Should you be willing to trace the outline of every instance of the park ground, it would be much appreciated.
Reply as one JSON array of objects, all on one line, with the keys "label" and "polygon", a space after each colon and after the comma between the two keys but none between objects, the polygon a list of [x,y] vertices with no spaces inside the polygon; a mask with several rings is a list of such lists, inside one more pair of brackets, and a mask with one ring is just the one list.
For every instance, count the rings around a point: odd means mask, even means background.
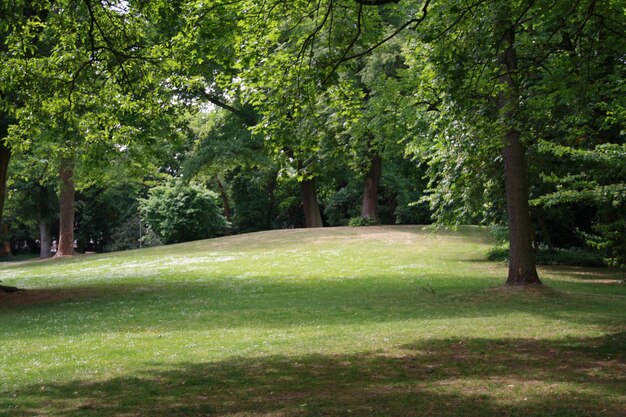
[{"label": "park ground", "polygon": [[626,416],[626,289],[624,272],[602,268],[540,267],[544,288],[505,289],[506,264],[484,260],[493,243],[485,229],[465,226],[455,231],[438,231],[416,226],[271,231],[126,252],[0,265],[0,281],[27,291],[0,295],[0,416],[264,416]]}]

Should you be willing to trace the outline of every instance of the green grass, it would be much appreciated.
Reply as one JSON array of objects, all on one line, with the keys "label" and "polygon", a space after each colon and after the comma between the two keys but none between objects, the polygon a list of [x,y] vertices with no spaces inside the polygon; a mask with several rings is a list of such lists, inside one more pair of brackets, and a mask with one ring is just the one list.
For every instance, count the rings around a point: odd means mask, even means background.
[{"label": "green grass", "polygon": [[483,229],[468,227],[455,232],[433,232],[417,227],[369,227],[264,232],[134,251],[0,266],[0,280],[28,291],[0,296],[0,416],[491,416],[624,416],[626,400],[626,289],[623,271],[546,266],[539,271],[549,290],[502,290],[507,266],[483,260],[493,243]]}]

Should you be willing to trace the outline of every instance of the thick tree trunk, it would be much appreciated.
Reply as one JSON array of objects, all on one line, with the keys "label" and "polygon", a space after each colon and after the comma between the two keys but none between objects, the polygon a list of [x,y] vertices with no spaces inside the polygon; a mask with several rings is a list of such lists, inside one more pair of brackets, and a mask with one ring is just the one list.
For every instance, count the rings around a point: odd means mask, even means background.
[{"label": "thick tree trunk", "polygon": [[378,155],[374,155],[371,159],[370,167],[365,177],[364,184],[364,193],[362,203],[361,218],[369,218],[378,220],[377,202],[380,182],[382,171],[382,158]]},{"label": "thick tree trunk", "polygon": [[535,257],[532,245],[531,226],[528,198],[528,190],[524,157],[524,149],[519,137],[519,133],[513,129],[505,134],[506,145],[503,152],[505,171],[505,180],[510,248],[509,253],[509,271],[506,285],[540,284],[535,264]]},{"label": "thick tree trunk", "polygon": [[60,206],[59,241],[57,251],[55,257],[70,256],[75,254],[74,247],[74,203],[75,195],[74,172],[74,161],[70,158],[62,158],[60,162],[59,175],[61,183],[60,198]]},{"label": "thick tree trunk", "polygon": [[499,79],[504,88],[499,98],[499,110],[505,125],[504,147],[503,152],[504,170],[510,247],[509,256],[509,271],[506,285],[518,285],[541,284],[536,269],[535,258],[532,245],[531,226],[526,168],[525,161],[525,149],[520,139],[520,133],[515,126],[515,119],[519,104],[519,97],[513,75],[517,68],[517,58],[514,44],[515,40],[515,29],[510,22],[500,21],[497,33],[503,33],[502,41],[505,47],[498,55],[498,61],[503,72]]},{"label": "thick tree trunk", "polygon": [[300,184],[301,195],[304,211],[306,228],[312,228],[323,227],[321,215],[315,187],[315,184],[313,179],[302,180]]}]

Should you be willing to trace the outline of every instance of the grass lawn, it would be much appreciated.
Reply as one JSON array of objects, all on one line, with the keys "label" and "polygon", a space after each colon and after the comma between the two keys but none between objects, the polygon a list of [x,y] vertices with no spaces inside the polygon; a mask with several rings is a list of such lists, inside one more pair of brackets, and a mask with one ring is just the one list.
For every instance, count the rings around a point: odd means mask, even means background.
[{"label": "grass lawn", "polygon": [[507,266],[483,260],[492,243],[483,229],[468,227],[455,232],[433,232],[417,227],[367,227],[262,232],[137,251],[0,265],[1,283],[28,289],[18,293],[0,295],[0,416],[406,416],[626,416],[626,287],[623,272],[600,269],[553,267],[539,269],[547,290],[502,290]]}]

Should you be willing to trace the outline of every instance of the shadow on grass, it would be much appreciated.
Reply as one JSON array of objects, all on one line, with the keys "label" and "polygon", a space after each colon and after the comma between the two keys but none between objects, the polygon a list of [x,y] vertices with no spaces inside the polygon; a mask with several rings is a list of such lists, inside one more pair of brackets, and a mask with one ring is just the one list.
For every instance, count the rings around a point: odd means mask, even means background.
[{"label": "shadow on grass", "polygon": [[626,279],[626,271],[615,268],[601,267],[595,268],[568,266],[544,266],[543,269],[546,273],[570,278],[583,281],[596,281],[600,282],[615,281],[621,281]]},{"label": "shadow on grass", "polygon": [[11,309],[56,303],[80,301],[90,300],[102,298],[105,293],[108,297],[116,295],[120,297],[127,289],[125,285],[118,288],[111,287],[105,292],[102,287],[93,287],[76,287],[62,288],[40,289],[20,289],[20,291],[13,293],[6,293],[0,292],[0,307],[7,309]]},{"label": "shadow on grass", "polygon": [[[0,296],[0,330],[11,330],[11,339],[25,339],[33,337],[47,337],[53,328],[55,336],[74,336],[93,333],[132,330],[139,328],[157,328],[161,331],[197,330],[204,331],[225,328],[246,328],[271,329],[305,325],[357,325],[414,320],[499,317],[521,312],[531,315],[572,322],[604,326],[608,323],[624,324],[622,297],[604,297],[600,295],[562,292],[548,289],[536,291],[511,291],[503,288],[464,290],[430,293],[423,289],[421,281],[383,280],[376,277],[349,281],[280,282],[252,279],[244,281],[221,280],[210,283],[155,285],[96,286],[33,290]],[[23,331],[15,331],[21,327],[22,323],[27,323]],[[64,322],[63,328],[58,328],[59,319]]]},{"label": "shadow on grass", "polygon": [[77,417],[142,416],[492,416],[623,416],[626,378],[626,332],[599,338],[551,342],[526,339],[482,339],[421,341],[392,351],[333,356],[313,355],[298,357],[239,358],[217,363],[192,363],[164,369],[159,363],[148,364],[142,374],[126,378],[116,378],[104,381],[74,381],[64,384],[31,386],[14,393],[13,398],[0,398],[0,416],[15,417],[36,415]]}]

